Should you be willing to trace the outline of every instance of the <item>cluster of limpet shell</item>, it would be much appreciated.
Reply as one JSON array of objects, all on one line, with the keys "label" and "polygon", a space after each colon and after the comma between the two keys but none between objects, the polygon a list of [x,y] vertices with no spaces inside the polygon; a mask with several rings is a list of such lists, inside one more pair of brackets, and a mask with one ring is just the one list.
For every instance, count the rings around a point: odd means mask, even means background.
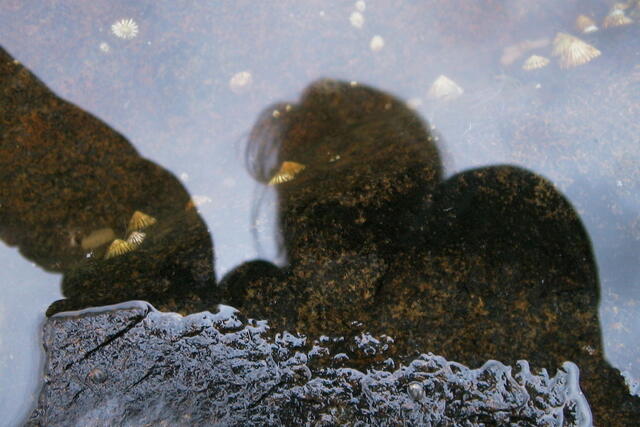
[{"label": "cluster of limpet shell", "polygon": [[130,220],[127,227],[127,232],[128,236],[126,240],[120,239],[116,239],[112,241],[107,250],[104,258],[108,259],[123,255],[136,249],[141,245],[147,235],[141,231],[157,222],[157,220],[153,217],[140,211],[135,211]]},{"label": "cluster of limpet shell", "polygon": [[[601,55],[601,51],[578,37],[564,32],[558,32],[555,37],[552,44],[552,56],[558,57],[558,62],[561,68],[570,68],[582,65],[587,63]],[[606,29],[625,26],[634,22],[632,18],[626,15],[626,11],[631,9],[632,16],[640,15],[640,1],[634,0],[627,3],[615,3],[612,7],[607,15],[603,18],[602,27]],[[575,26],[576,30],[583,34],[590,34],[599,31],[598,26],[593,18],[583,14],[576,17]],[[550,62],[549,58],[535,54],[528,57],[522,64],[522,69],[526,71],[530,71],[546,67]]]},{"label": "cluster of limpet shell", "polygon": [[[552,43],[552,51],[551,55],[558,57],[558,62],[561,68],[569,68],[585,64],[590,61],[601,55],[601,53],[598,49],[575,36],[560,31],[555,37]],[[526,71],[530,71],[546,67],[551,62],[549,58],[537,54],[533,54],[526,59],[522,64],[522,69]],[[580,29],[585,33],[597,31],[597,27],[592,20],[584,15],[580,15],[577,20],[576,27]]]},{"label": "cluster of limpet shell", "polygon": [[[552,56],[556,57],[560,68],[566,69],[586,64],[601,55],[601,51],[578,37],[565,32],[558,32],[552,42]],[[611,8],[608,14],[603,18],[602,27],[607,29],[629,25],[634,22],[632,18],[640,19],[640,0],[630,0],[626,3],[615,3]],[[427,94],[428,98],[441,101],[449,101],[460,97],[464,92],[461,86],[445,75],[440,75],[433,82]],[[508,47],[504,49],[501,59],[502,65],[509,65],[529,51],[545,48],[549,45],[549,39],[544,38],[533,40],[526,40]],[[538,70],[547,66],[551,63],[550,58],[537,54],[531,54],[522,63],[521,68],[526,71]],[[594,19],[581,13],[575,20],[575,29],[582,34],[590,34],[600,30]],[[284,175],[276,175],[271,184],[275,184],[282,176],[286,181],[294,178],[290,175],[285,173]],[[631,16],[627,16],[627,10]]]}]

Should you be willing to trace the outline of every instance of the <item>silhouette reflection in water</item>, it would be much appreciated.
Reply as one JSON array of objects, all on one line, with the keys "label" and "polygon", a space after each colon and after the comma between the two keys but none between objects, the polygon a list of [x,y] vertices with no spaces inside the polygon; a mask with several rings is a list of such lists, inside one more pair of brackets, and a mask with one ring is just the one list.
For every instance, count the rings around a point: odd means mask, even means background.
[{"label": "silhouette reflection in water", "polygon": [[[618,424],[640,419],[639,399],[629,396],[621,375],[604,361],[598,318],[599,287],[597,270],[588,235],[572,206],[545,178],[513,166],[495,166],[466,171],[444,181],[435,137],[415,113],[394,97],[368,87],[324,79],[309,86],[296,105],[282,104],[267,108],[251,133],[246,155],[252,173],[259,182],[276,185],[282,246],[288,261],[283,269],[263,260],[247,262],[228,274],[221,282],[227,301],[253,318],[267,318],[276,329],[287,328],[312,336],[323,334],[345,336],[366,332],[394,337],[392,352],[400,358],[430,351],[473,367],[493,358],[512,365],[525,358],[534,369],[545,368],[553,372],[566,360],[574,361],[581,369],[581,386],[593,408],[595,422],[600,425]],[[351,358],[354,365],[380,362],[375,356]]]},{"label": "silhouette reflection in water", "polygon": [[[519,359],[528,360],[533,368],[557,369],[566,359],[575,362],[581,369],[581,383],[599,425],[629,424],[640,418],[638,399],[629,396],[619,373],[604,362],[598,319],[598,277],[589,239],[575,211],[548,181],[530,172],[510,166],[497,166],[468,171],[444,180],[436,140],[420,118],[395,97],[367,87],[326,80],[310,85],[297,105],[282,104],[266,110],[253,130],[247,152],[253,175],[263,183],[273,182],[278,193],[282,246],[288,261],[283,269],[266,261],[252,261],[235,268],[216,289],[211,237],[181,183],[167,171],[140,156],[128,141],[96,118],[54,95],[30,73],[0,48],[2,138],[0,142],[0,238],[45,269],[62,273],[65,299],[52,304],[48,313],[143,298],[163,310],[186,312],[211,309],[220,301],[232,304],[251,317],[268,319],[274,330],[296,330],[307,335],[353,335],[363,331],[393,337],[394,345],[383,357],[408,358],[428,350],[473,367],[493,358],[512,365]],[[144,225],[142,242],[132,238],[131,219],[136,210],[156,219]],[[107,258],[108,248],[116,238],[132,240],[126,251]],[[352,357],[353,366],[371,366],[383,361],[377,354]]]},{"label": "silhouette reflection in water", "polygon": [[[171,173],[141,156],[125,138],[94,116],[59,98],[23,66],[0,47],[0,74],[1,88],[0,115],[2,124],[0,148],[0,237],[9,245],[19,247],[21,254],[48,271],[64,273],[62,288],[65,299],[53,304],[46,314],[137,299],[145,299],[162,309],[184,311],[203,309],[215,282],[212,242],[205,224],[192,206],[187,191]],[[131,240],[120,255],[107,257],[106,253],[115,238]],[[156,220],[139,223],[136,228],[130,222],[136,210]],[[143,234],[132,235],[133,227]]]}]

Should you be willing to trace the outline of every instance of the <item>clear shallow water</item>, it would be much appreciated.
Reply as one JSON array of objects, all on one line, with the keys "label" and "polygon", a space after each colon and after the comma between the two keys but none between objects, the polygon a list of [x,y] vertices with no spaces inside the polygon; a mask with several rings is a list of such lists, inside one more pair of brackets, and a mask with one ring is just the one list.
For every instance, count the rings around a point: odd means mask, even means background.
[{"label": "clear shallow water", "polygon": [[[433,3],[426,5],[366,2],[361,29],[351,24],[350,17],[357,10],[353,2],[281,2],[277,7],[241,2],[230,5],[214,2],[90,3],[67,1],[26,6],[10,0],[0,7],[0,43],[62,98],[95,115],[124,135],[143,156],[178,176],[190,194],[208,198],[199,209],[215,242],[217,278],[243,262],[259,257],[279,261],[274,240],[274,214],[264,202],[259,219],[252,225],[251,210],[257,196],[265,192],[244,170],[244,149],[248,133],[263,110],[273,103],[296,101],[301,91],[317,78],[330,77],[367,84],[408,100],[441,134],[439,145],[447,176],[472,167],[505,163],[519,165],[547,177],[565,194],[580,214],[591,238],[600,274],[601,295],[600,318],[605,349],[612,364],[639,377],[638,262],[638,136],[632,120],[638,110],[637,48],[632,43],[638,30],[614,31],[594,39],[603,54],[592,62],[566,71],[553,64],[543,73],[527,74],[519,68],[528,53],[550,54],[550,46],[537,48],[506,65],[500,61],[505,49],[527,40],[552,39],[558,31],[573,31],[573,21],[580,12],[602,17],[610,7],[605,1],[583,4],[521,1],[506,9],[473,10]],[[1,390],[16,390],[4,384],[19,384],[26,396],[33,391],[39,359],[34,340],[44,308],[58,297],[60,276],[43,273],[12,249],[3,249],[1,256],[5,294],[0,311],[3,370]],[[446,74],[465,89],[456,103],[431,101],[426,93],[439,74]],[[138,36],[127,41],[113,36],[111,25],[122,18],[132,18],[138,25]],[[232,76],[247,71],[251,81],[244,87],[230,87]],[[385,46],[373,52],[370,42],[374,36],[382,37]],[[6,393],[7,408],[17,407],[7,399],[24,400],[17,392]],[[18,359],[7,357],[18,347],[30,356]]]}]

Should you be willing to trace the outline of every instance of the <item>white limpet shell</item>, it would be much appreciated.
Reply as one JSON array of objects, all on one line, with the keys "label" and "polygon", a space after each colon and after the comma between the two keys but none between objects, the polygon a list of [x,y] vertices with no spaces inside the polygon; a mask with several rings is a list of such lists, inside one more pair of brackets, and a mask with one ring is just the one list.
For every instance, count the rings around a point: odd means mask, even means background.
[{"label": "white limpet shell", "polygon": [[583,33],[588,34],[597,31],[598,29],[595,22],[589,17],[585,15],[579,15],[576,19],[576,28]]},{"label": "white limpet shell", "polygon": [[548,58],[542,56],[536,55],[532,55],[522,64],[522,70],[529,71],[542,68],[548,65],[550,61]]},{"label": "white limpet shell", "polygon": [[569,68],[584,64],[601,55],[601,53],[598,49],[576,37],[565,33],[558,33],[555,38],[553,44],[553,50],[552,55],[559,57],[560,68]]},{"label": "white limpet shell", "polygon": [[434,82],[429,90],[427,94],[430,98],[434,99],[447,100],[451,100],[457,98],[463,94],[464,90],[455,82],[446,76],[441,74]]},{"label": "white limpet shell", "polygon": [[136,247],[140,246],[143,242],[146,236],[146,234],[142,232],[136,231],[132,231],[134,232],[131,232],[126,241]]}]

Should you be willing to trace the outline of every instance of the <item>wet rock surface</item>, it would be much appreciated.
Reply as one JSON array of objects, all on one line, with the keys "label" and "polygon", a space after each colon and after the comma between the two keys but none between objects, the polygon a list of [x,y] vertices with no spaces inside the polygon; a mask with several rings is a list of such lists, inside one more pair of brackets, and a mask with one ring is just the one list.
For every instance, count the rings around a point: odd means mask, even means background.
[{"label": "wet rock surface", "polygon": [[[426,104],[428,115],[447,136],[473,152],[475,147],[497,147],[486,161],[493,164],[445,177],[441,163],[442,140],[395,96],[365,86],[326,81],[310,85],[299,101],[266,109],[253,139],[265,155],[256,180],[266,183],[280,162],[300,162],[306,168],[293,180],[277,187],[281,239],[288,264],[282,267],[260,260],[244,263],[224,278],[219,296],[212,264],[213,250],[206,225],[189,207],[189,194],[173,175],[139,155],[125,138],[94,117],[53,95],[21,65],[3,53],[0,72],[9,78],[0,109],[10,126],[3,141],[0,237],[47,270],[62,271],[65,300],[54,303],[47,314],[134,299],[147,299],[160,309],[185,313],[214,308],[220,301],[239,307],[248,316],[267,319],[275,329],[347,336],[328,360],[308,357],[310,375],[331,390],[312,388],[300,397],[289,388],[288,355],[255,369],[242,383],[210,373],[198,347],[188,347],[198,362],[185,368],[182,349],[158,356],[146,343],[159,333],[183,343],[209,335],[206,331],[177,332],[139,331],[151,320],[147,313],[119,319],[125,329],[101,325],[72,321],[74,340],[54,357],[49,339],[50,361],[70,359],[45,387],[42,414],[66,407],[80,422],[94,420],[86,407],[136,425],[152,417],[171,423],[235,423],[225,410],[230,407],[260,423],[308,420],[331,424],[404,414],[403,422],[426,422],[425,418],[412,418],[392,393],[409,387],[385,389],[378,403],[361,383],[392,357],[399,363],[428,350],[476,368],[494,357],[514,367],[518,359],[528,359],[533,369],[554,370],[568,359],[580,366],[582,387],[592,407],[596,425],[634,425],[640,417],[640,401],[629,396],[619,372],[606,362],[597,310],[601,300],[599,277],[590,239],[604,231],[618,233],[598,256],[600,272],[607,257],[622,259],[638,247],[636,213],[623,202],[634,199],[638,170],[631,155],[637,145],[637,50],[622,42],[625,52],[614,49],[613,37],[637,37],[637,27],[589,39],[604,53],[589,69],[526,75],[513,68],[483,89],[463,83],[469,96],[447,106]],[[87,255],[81,242],[106,228],[121,237],[132,211],[141,209],[160,219],[138,251],[112,259]],[[394,336],[385,354],[345,344],[361,336],[350,330],[353,321],[362,322],[373,334]],[[130,350],[123,346],[102,364],[87,365],[105,349],[125,341],[152,358],[128,368]],[[563,172],[552,181],[518,167],[498,164],[501,149],[518,163]],[[632,283],[637,263],[624,261],[602,277]],[[230,345],[223,348],[243,361],[272,357]],[[497,31],[496,20],[482,21],[455,36]],[[165,383],[179,374],[184,378],[169,391],[144,387],[161,377]],[[479,414],[454,410],[443,420],[483,421]],[[279,420],[269,418],[257,409],[271,401],[283,414]],[[226,407],[214,406],[204,378],[218,378],[215,398]],[[401,75],[429,79],[424,61]],[[379,58],[375,70],[395,70],[398,62],[392,57]],[[110,388],[114,360],[119,360],[122,377]],[[492,397],[483,394],[485,410],[497,417]],[[65,329],[57,317],[49,325],[49,336]],[[633,287],[627,286],[619,297],[635,304]],[[574,209],[556,186],[578,198]],[[528,420],[487,418],[493,423],[535,422]],[[120,88],[142,86],[136,78]],[[588,236],[580,218],[593,225]],[[130,52],[151,52],[144,44]],[[615,322],[616,330],[623,331],[627,323]],[[604,181],[616,187],[597,190]],[[288,347],[275,341],[270,350]],[[139,120],[142,108],[127,120]],[[119,341],[138,332],[137,340]],[[186,152],[193,145],[175,144]],[[238,334],[246,326],[223,333]],[[469,8],[469,17],[483,15]],[[101,344],[80,348],[86,341]],[[145,62],[132,54],[130,62]],[[595,138],[597,149],[585,143]],[[621,348],[632,357],[635,349]],[[432,54],[434,64],[444,59]]]},{"label": "wet rock surface", "polygon": [[[171,172],[142,157],[127,139],[93,115],[57,96],[23,65],[0,46],[0,76],[3,83],[0,89],[0,119],[8,125],[2,128],[0,145],[0,238],[9,245],[18,247],[22,255],[46,270],[64,273],[62,288],[66,299],[55,302],[46,314],[120,302],[133,299],[144,299],[167,311],[200,311],[209,307],[201,301],[208,298],[215,281],[213,244],[206,225],[195,208],[188,192]],[[127,224],[136,210],[151,216],[158,222],[146,230],[144,239],[133,251],[105,260],[109,245],[115,238],[126,239],[132,234]]]},{"label": "wet rock surface", "polygon": [[352,322],[361,322],[374,334],[392,336],[395,340],[390,352],[399,358],[431,351],[469,366],[479,366],[492,358],[513,366],[520,359],[528,360],[533,368],[553,370],[567,360],[577,363],[582,373],[582,388],[593,409],[595,423],[633,425],[640,416],[640,400],[629,396],[621,376],[604,358],[598,314],[600,290],[591,241],[576,210],[552,182],[528,170],[510,165],[496,165],[468,170],[443,179],[437,133],[395,97],[371,87],[323,79],[310,85],[288,111],[274,118],[269,107],[252,130],[249,145],[255,179],[266,182],[276,168],[269,168],[290,160],[307,166],[292,179],[277,186],[279,223],[287,264],[282,269],[259,260],[245,263],[226,275],[219,286],[231,296],[222,298],[252,318],[268,319],[277,330],[296,330],[311,335],[352,336]]},{"label": "wet rock surface", "polygon": [[217,315],[205,312],[187,316],[159,312],[146,303],[127,303],[109,310],[92,310],[54,316],[44,326],[44,341],[46,349],[45,380],[38,404],[27,425],[294,425],[371,425],[464,425],[573,426],[589,424],[589,407],[578,387],[579,370],[571,363],[564,364],[553,377],[542,371],[533,375],[525,361],[512,368],[491,360],[476,370],[431,354],[419,356],[403,365],[387,358],[380,369],[358,370],[350,366],[356,354],[383,354],[393,340],[362,334],[354,340],[352,354],[334,353],[333,346],[342,340],[323,337],[313,342],[305,337],[286,333],[272,336],[266,323],[243,319],[234,309],[222,305]]}]

